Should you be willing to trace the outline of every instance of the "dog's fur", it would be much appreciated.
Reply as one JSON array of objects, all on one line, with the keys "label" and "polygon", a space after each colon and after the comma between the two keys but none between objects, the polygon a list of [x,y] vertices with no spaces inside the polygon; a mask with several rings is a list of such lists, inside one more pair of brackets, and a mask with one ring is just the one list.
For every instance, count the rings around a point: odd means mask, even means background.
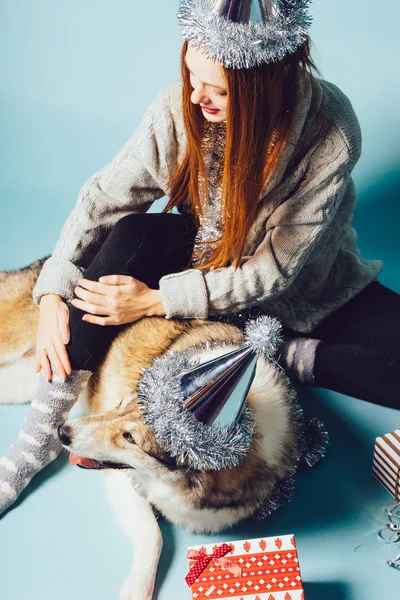
[{"label": "dog's fur", "polygon": [[[136,401],[136,385],[144,367],[151,364],[152,359],[170,350],[182,350],[207,341],[228,341],[231,346],[200,352],[199,357],[202,362],[236,347],[242,339],[242,332],[230,325],[202,320],[180,321],[155,317],[143,319],[123,329],[112,343],[103,361],[90,380],[85,392],[91,415],[66,423],[70,442],[67,449],[78,455],[94,459],[101,464],[110,462],[127,465],[133,468],[128,470],[105,469],[109,494],[124,528],[139,551],[133,567],[120,592],[120,600],[143,600],[152,598],[156,570],[162,543],[160,531],[153,507],[171,522],[196,532],[217,532],[253,515],[267,503],[278,481],[290,472],[298,447],[295,421],[291,404],[293,393],[286,377],[274,364],[258,359],[256,376],[246,399],[255,416],[256,433],[249,451],[241,465],[235,468],[204,472],[191,469],[189,465],[177,463],[157,442],[152,432],[144,422]],[[0,402],[19,402],[31,400],[35,393],[34,348],[39,312],[32,300],[32,290],[44,259],[20,270],[0,273],[0,383],[2,391]],[[128,478],[133,475],[138,485],[136,489]]]}]

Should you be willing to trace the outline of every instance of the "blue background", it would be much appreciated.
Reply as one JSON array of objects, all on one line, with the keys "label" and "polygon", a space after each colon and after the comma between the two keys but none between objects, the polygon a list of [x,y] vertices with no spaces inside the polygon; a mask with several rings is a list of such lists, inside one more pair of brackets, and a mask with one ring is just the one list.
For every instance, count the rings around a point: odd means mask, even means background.
[{"label": "blue background", "polygon": [[[0,269],[20,268],[50,252],[86,178],[111,160],[134,130],[145,109],[161,87],[179,75],[179,56],[182,40],[175,18],[177,2],[158,0],[149,3],[124,0],[53,1],[47,0],[0,1]],[[323,390],[304,388],[300,394],[307,411],[324,418],[332,440],[326,460],[313,471],[299,474],[294,501],[267,520],[235,528],[233,532],[215,536],[195,536],[163,523],[165,544],[157,581],[158,599],[169,600],[191,597],[183,579],[186,573],[186,545],[288,533],[296,535],[307,600],[375,600],[400,598],[400,573],[384,565],[397,551],[376,540],[379,508],[392,499],[370,475],[375,437],[400,426],[399,412]],[[311,4],[313,55],[325,78],[339,86],[349,96],[358,116],[363,134],[363,154],[353,173],[359,194],[354,220],[363,256],[385,260],[380,280],[400,293],[399,192],[399,129],[398,26],[400,11],[395,0],[383,0],[378,5],[368,0],[336,0]],[[117,598],[117,591],[131,564],[131,544],[119,532],[105,496],[101,474],[73,469],[63,456],[36,477],[15,508],[0,521],[0,599],[80,600]],[[16,436],[28,407],[0,407],[0,456]]]}]

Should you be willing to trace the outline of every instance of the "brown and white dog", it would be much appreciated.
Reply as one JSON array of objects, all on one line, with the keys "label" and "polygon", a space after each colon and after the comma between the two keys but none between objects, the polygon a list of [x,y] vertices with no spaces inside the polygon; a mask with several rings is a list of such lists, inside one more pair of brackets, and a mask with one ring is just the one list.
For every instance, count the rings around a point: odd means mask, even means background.
[{"label": "brown and white dog", "polygon": [[[287,377],[274,363],[259,359],[255,378],[248,393],[247,402],[254,414],[256,431],[251,447],[242,464],[234,468],[215,471],[196,471],[188,465],[178,464],[157,442],[152,432],[144,422],[137,404],[136,388],[143,369],[151,364],[151,360],[170,350],[181,350],[209,341],[222,341],[230,343],[227,347],[200,351],[199,358],[203,362],[237,347],[242,339],[242,333],[232,325],[201,320],[181,321],[155,317],[142,319],[122,330],[112,343],[103,362],[90,380],[84,392],[90,415],[66,423],[60,430],[60,438],[73,457],[73,462],[87,468],[104,468],[110,497],[123,528],[137,549],[135,562],[120,592],[120,600],[148,600],[152,598],[156,571],[162,544],[161,533],[154,512],[155,507],[168,521],[194,532],[217,532],[252,516],[265,506],[279,481],[291,471],[298,448],[297,430],[291,402],[293,392]],[[18,271],[0,272],[0,402],[26,402],[33,398],[38,376],[34,371],[34,351],[39,312],[32,299],[32,291],[44,259]],[[132,485],[132,476],[137,485]]]}]

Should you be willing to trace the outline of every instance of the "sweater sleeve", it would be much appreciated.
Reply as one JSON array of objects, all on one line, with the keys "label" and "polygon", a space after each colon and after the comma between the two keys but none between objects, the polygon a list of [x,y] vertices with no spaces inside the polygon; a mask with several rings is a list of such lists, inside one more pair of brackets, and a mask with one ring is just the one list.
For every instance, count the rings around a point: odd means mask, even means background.
[{"label": "sweater sleeve", "polygon": [[280,295],[295,279],[324,230],[328,227],[345,194],[351,176],[351,172],[361,153],[361,137],[351,152],[339,130],[335,127],[335,133],[321,142],[308,159],[307,168],[302,181],[291,197],[284,198],[266,221],[264,238],[253,254],[243,258],[239,269],[231,266],[216,269],[206,272],[196,269],[166,275],[160,281],[160,290],[167,318],[207,318],[207,316],[239,311],[250,306],[264,303]]},{"label": "sweater sleeve", "polygon": [[165,103],[165,96],[167,88],[163,88],[148,106],[135,131],[110,163],[92,175],[84,184],[79,193],[76,204],[63,226],[58,240],[52,254],[44,264],[33,291],[33,301],[39,305],[42,294],[51,293],[58,294],[69,302],[74,296],[74,288],[116,222],[128,214],[146,211],[155,200],[165,195],[168,181],[168,172],[167,163],[169,126],[168,121],[168,107]]}]

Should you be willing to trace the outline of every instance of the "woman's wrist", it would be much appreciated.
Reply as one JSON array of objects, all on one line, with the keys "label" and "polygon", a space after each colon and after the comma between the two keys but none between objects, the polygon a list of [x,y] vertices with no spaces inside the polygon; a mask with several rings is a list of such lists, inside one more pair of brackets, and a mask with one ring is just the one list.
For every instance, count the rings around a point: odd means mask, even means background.
[{"label": "woman's wrist", "polygon": [[148,296],[149,302],[146,316],[165,316],[166,312],[162,300],[160,290],[149,289]]},{"label": "woman's wrist", "polygon": [[43,294],[40,299],[39,306],[43,304],[60,303],[58,302],[63,301],[63,299],[60,295],[51,293],[46,293],[48,294]]}]

